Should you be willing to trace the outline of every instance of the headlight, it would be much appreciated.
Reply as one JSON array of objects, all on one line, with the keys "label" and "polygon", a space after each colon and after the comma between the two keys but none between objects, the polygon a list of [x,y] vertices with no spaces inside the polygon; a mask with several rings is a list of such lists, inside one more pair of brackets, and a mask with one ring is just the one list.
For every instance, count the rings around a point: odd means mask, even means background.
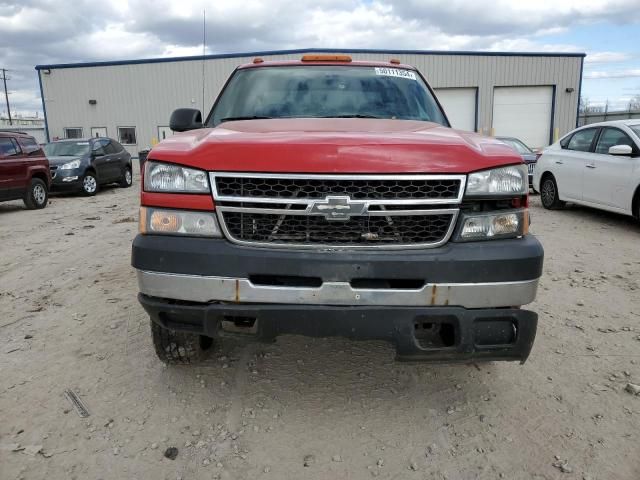
[{"label": "headlight", "polygon": [[458,241],[466,241],[495,239],[519,237],[528,234],[528,210],[524,209],[518,210],[508,210],[500,212],[494,212],[490,214],[465,214],[462,218],[461,224],[457,238]]},{"label": "headlight", "polygon": [[526,165],[517,165],[492,169],[473,173],[468,176],[466,191],[466,196],[506,195],[525,195],[528,191],[528,173]]},{"label": "headlight", "polygon": [[146,207],[141,207],[140,212],[140,233],[147,234],[160,234],[215,237],[222,237],[215,213],[209,212],[189,211],[162,209]]},{"label": "headlight", "polygon": [[206,172],[201,170],[183,167],[176,165],[151,161],[146,161],[145,167],[144,190],[152,192],[192,193],[196,192],[205,193],[209,192],[209,184]]},{"label": "headlight", "polygon": [[68,162],[64,164],[59,168],[63,170],[71,169],[75,169],[80,167],[80,161],[81,160],[77,159],[70,162]]}]

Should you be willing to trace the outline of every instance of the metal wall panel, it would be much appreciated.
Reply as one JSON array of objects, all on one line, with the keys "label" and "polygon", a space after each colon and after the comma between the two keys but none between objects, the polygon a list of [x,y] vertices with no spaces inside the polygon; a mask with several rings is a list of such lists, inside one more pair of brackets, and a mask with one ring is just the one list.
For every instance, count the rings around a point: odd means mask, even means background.
[{"label": "metal wall panel", "polygon": [[[50,138],[63,137],[65,127],[82,127],[87,136],[93,127],[106,127],[109,136],[117,138],[117,126],[136,126],[137,144],[126,147],[135,155],[138,150],[150,146],[158,136],[158,126],[167,126],[171,112],[177,107],[194,107],[203,110],[202,91],[202,60],[192,60],[155,63],[138,63],[102,66],[79,66],[71,68],[51,68],[40,72]],[[352,53],[354,60],[386,60],[397,57],[403,63],[415,65],[423,74],[434,88],[459,87],[473,87],[478,89],[478,131],[483,134],[491,134],[494,86],[523,86],[556,85],[553,127],[557,136],[575,128],[582,57],[575,56],[514,56],[490,54],[485,55],[400,53],[376,53]],[[252,57],[205,59],[205,92],[204,111],[206,115],[219,91],[230,74],[237,65],[251,61]],[[301,54],[262,55],[265,60],[278,59],[299,59]],[[91,105],[88,100],[97,100]]]}]

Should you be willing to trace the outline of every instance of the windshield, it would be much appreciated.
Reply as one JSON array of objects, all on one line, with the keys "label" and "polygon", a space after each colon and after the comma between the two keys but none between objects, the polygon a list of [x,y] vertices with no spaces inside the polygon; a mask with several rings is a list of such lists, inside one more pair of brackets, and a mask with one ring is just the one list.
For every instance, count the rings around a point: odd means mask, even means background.
[{"label": "windshield", "polygon": [[508,138],[499,138],[502,142],[507,144],[516,150],[519,154],[529,154],[534,152],[522,142],[520,140]]},{"label": "windshield", "polygon": [[209,126],[236,119],[277,118],[376,118],[429,121],[448,126],[446,119],[424,81],[415,71],[404,69],[367,66],[277,66],[244,69],[236,71],[221,95],[208,120]]},{"label": "windshield", "polygon": [[44,145],[44,151],[47,156],[80,156],[89,153],[89,142],[66,141],[62,142],[55,142]]}]

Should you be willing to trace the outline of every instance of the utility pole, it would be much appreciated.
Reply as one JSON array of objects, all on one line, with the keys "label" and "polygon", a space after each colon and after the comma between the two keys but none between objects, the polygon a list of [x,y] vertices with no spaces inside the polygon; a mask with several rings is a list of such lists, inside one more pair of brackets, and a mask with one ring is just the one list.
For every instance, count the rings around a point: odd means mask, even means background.
[{"label": "utility pole", "polygon": [[12,124],[12,120],[10,108],[9,99],[7,89],[7,83],[6,69],[2,68],[2,77],[4,85],[4,90],[7,109],[9,123],[10,127]]}]

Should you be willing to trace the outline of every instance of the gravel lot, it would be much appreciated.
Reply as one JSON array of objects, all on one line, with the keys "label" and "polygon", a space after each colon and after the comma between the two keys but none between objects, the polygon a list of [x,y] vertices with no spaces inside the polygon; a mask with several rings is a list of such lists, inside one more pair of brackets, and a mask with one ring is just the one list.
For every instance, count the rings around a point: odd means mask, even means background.
[{"label": "gravel lot", "polygon": [[[150,339],[148,319],[136,301],[137,285],[130,261],[130,245],[137,229],[138,188],[105,188],[95,197],[54,196],[45,211],[25,211],[21,202],[0,203],[0,479],[294,479],[380,478],[399,479],[640,479],[640,396],[624,391],[627,383],[640,384],[640,226],[630,218],[576,207],[557,212],[545,212],[533,198],[533,229],[546,248],[545,272],[534,308],[541,314],[538,336],[531,357],[524,366],[508,363],[435,366],[394,363],[392,347],[376,342],[353,343],[342,339],[313,340],[300,337],[281,337],[276,344],[227,344],[205,364],[188,368],[165,367],[156,359]],[[91,415],[81,419],[63,393],[66,388],[78,393]],[[175,460],[163,457],[167,447],[178,447]]]}]

